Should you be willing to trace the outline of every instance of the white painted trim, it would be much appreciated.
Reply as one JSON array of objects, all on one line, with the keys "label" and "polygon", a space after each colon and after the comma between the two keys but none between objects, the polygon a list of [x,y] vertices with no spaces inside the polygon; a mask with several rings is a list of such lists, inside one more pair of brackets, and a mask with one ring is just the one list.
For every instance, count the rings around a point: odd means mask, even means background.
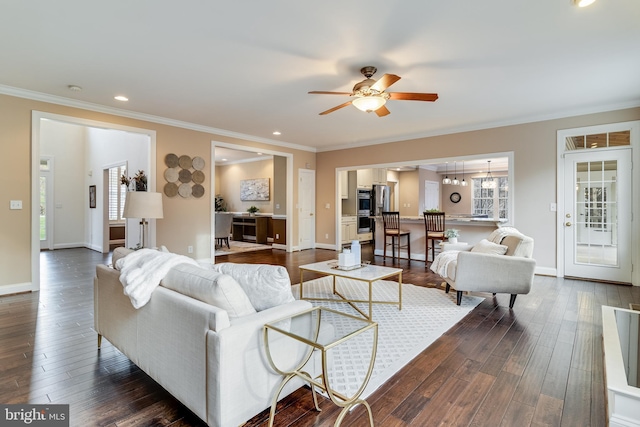
[{"label": "white painted trim", "polygon": [[5,295],[28,292],[38,291],[34,284],[29,282],[24,282],[26,283],[12,284],[4,285],[0,286],[0,296]]},{"label": "white painted trim", "polygon": [[557,277],[557,270],[556,268],[548,267],[542,267],[536,266],[534,273],[534,274],[538,275],[547,276]]},{"label": "white painted trim", "polygon": [[[138,128],[111,123],[92,120],[70,116],[66,116],[34,110],[32,110],[31,137],[31,182],[31,216],[32,220],[31,235],[31,276],[32,290],[40,290],[40,261],[39,256],[40,252],[39,229],[39,210],[35,207],[39,206],[39,181],[40,143],[40,124],[42,119],[58,121],[71,124],[107,129],[112,129],[147,135],[149,137],[148,186],[149,191],[156,191],[156,130]],[[148,228],[150,245],[155,246],[156,238],[156,225],[155,220],[150,220]],[[83,242],[82,247],[88,247]],[[1,93],[2,85],[0,86]]]}]

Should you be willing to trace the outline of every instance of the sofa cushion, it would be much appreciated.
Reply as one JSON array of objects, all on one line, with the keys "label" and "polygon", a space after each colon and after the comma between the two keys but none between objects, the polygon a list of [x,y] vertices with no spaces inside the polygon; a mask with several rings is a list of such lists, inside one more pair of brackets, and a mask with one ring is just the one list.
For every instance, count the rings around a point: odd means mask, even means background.
[{"label": "sofa cushion", "polygon": [[507,251],[508,247],[507,246],[494,243],[486,239],[482,239],[480,242],[473,246],[470,252],[480,253],[500,255],[504,255]]},{"label": "sofa cushion", "polygon": [[240,317],[257,312],[254,308],[239,283],[231,276],[189,264],[179,264],[171,269],[160,284],[164,287],[223,309],[227,312],[229,318]]},{"label": "sofa cushion", "polygon": [[230,275],[237,280],[246,293],[254,308],[258,311],[260,311],[294,301],[294,299],[291,289],[291,282],[286,268],[274,265],[262,264],[221,263],[213,266],[213,270]]},{"label": "sofa cushion", "polygon": [[123,258],[134,251],[134,250],[123,247],[118,247],[114,249],[112,256],[112,264],[113,268],[118,269],[117,264],[118,260]]}]

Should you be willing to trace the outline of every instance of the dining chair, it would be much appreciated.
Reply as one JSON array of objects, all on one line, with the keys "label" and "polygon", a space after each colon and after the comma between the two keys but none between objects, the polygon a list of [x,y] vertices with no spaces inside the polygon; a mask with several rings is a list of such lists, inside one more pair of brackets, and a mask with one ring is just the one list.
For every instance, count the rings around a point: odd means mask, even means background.
[{"label": "dining chair", "polygon": [[429,243],[431,241],[431,246],[432,262],[435,258],[435,248],[436,240],[441,241],[445,241],[446,239],[444,235],[445,227],[445,212],[424,212],[425,232],[426,239],[425,254],[425,263],[428,263]]},{"label": "dining chair", "polygon": [[[382,215],[384,230],[384,247],[383,258],[386,260],[387,246],[392,245],[392,258],[395,262],[396,257],[395,252],[396,246],[398,251],[398,260],[400,257],[400,249],[406,247],[407,251],[407,259],[411,260],[410,245],[410,231],[400,229],[400,215],[398,211],[384,211]],[[406,245],[401,246],[401,238],[406,236]],[[387,238],[391,236],[391,243],[387,243]]]}]

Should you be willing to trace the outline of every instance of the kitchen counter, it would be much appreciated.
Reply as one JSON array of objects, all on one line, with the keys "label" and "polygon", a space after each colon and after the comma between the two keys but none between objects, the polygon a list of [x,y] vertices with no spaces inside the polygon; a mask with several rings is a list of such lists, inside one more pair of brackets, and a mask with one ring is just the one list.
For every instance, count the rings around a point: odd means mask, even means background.
[{"label": "kitchen counter", "polygon": [[[467,242],[472,246],[487,237],[492,231],[501,225],[507,223],[506,220],[490,218],[485,218],[462,216],[445,216],[445,228],[454,228],[459,230],[460,234],[459,240]],[[418,216],[400,216],[401,228],[410,231],[411,245],[411,259],[425,261],[426,244],[424,220],[423,214]],[[382,217],[371,217],[376,219],[375,224],[376,229],[375,238],[375,255],[382,255],[384,247],[384,230]],[[404,250],[401,256],[406,257]],[[390,253],[391,247],[386,250]]]}]

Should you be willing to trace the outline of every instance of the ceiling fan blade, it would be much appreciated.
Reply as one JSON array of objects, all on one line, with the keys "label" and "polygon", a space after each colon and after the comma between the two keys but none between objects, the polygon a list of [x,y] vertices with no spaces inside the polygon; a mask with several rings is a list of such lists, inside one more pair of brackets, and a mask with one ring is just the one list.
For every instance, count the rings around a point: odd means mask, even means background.
[{"label": "ceiling fan blade", "polygon": [[382,117],[387,115],[391,113],[390,112],[384,105],[380,107],[374,112],[380,117]]},{"label": "ceiling fan blade", "polygon": [[318,114],[321,115],[326,115],[333,112],[337,110],[345,107],[349,105],[351,105],[351,101],[349,101],[342,104],[325,111],[324,111]]},{"label": "ceiling fan blade", "polygon": [[390,97],[389,99],[396,100],[404,100],[425,101],[430,101],[432,102],[438,100],[438,94],[434,93],[411,93],[395,92],[393,93],[389,93]]},{"label": "ceiling fan blade", "polygon": [[387,88],[399,80],[400,80],[400,77],[396,75],[392,74],[385,74],[374,84],[370,88],[381,92],[383,91]]},{"label": "ceiling fan blade", "polygon": [[310,94],[320,94],[339,95],[343,95],[350,96],[353,94],[349,92],[339,92],[321,91],[311,91],[307,93]]}]

